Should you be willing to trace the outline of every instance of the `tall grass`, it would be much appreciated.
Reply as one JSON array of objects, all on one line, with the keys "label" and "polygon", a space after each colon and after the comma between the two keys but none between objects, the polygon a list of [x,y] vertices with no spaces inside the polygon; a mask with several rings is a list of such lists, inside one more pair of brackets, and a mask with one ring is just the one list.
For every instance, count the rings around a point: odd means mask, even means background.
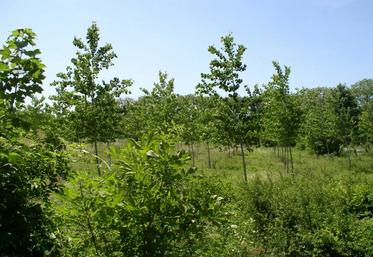
[{"label": "tall grass", "polygon": [[[214,177],[223,182],[225,195],[230,195],[229,204],[231,210],[230,221],[224,231],[211,231],[211,238],[201,244],[201,249],[214,249],[213,244],[218,241],[226,246],[225,256],[373,256],[373,204],[373,159],[369,152],[351,156],[352,167],[346,157],[317,156],[299,149],[294,149],[294,174],[286,173],[284,165],[278,157],[276,152],[269,148],[259,148],[245,152],[248,170],[248,183],[244,183],[240,152],[236,149],[222,149],[210,146],[211,168],[208,168],[208,156],[206,144],[199,144],[194,146],[194,162],[200,173],[205,175]],[[74,169],[95,171],[95,165],[94,158],[88,152],[93,152],[93,148],[89,145],[81,146],[85,151],[78,151],[75,146],[73,153]],[[100,158],[106,160],[108,152],[105,145],[99,145]],[[122,141],[115,144],[112,151],[126,143]],[[179,145],[178,149],[190,150],[189,146]],[[192,160],[185,165],[192,166]],[[219,234],[220,238],[213,238]]]}]

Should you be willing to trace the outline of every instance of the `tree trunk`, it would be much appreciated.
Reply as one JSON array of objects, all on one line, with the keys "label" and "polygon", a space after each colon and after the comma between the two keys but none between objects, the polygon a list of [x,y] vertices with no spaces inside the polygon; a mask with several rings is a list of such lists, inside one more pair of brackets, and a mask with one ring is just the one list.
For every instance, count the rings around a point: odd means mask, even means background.
[{"label": "tree trunk", "polygon": [[285,170],[288,175],[288,149],[286,145],[284,148],[284,160]]},{"label": "tree trunk", "polygon": [[193,143],[191,143],[191,147],[192,157],[192,166],[195,167],[195,160],[194,147]]},{"label": "tree trunk", "polygon": [[211,170],[211,160],[210,151],[209,142],[207,142],[207,146],[208,158],[208,166]]},{"label": "tree trunk", "polygon": [[277,158],[280,159],[280,149],[277,145],[276,147],[277,151]]},{"label": "tree trunk", "polygon": [[101,176],[100,163],[100,161],[98,155],[98,149],[97,142],[96,140],[94,141],[95,155],[96,163],[98,175]]},{"label": "tree trunk", "polygon": [[281,159],[280,157],[281,162],[285,163],[284,162],[284,149],[285,148],[281,147]]},{"label": "tree trunk", "polygon": [[112,162],[110,150],[110,142],[107,142],[107,146],[108,154],[107,156],[108,160],[108,165],[111,169],[112,163]]},{"label": "tree trunk", "polygon": [[243,165],[244,176],[245,182],[249,181],[247,179],[247,172],[246,167],[245,156],[243,147],[243,143],[241,141],[240,145],[241,149],[241,153]]},{"label": "tree trunk", "polygon": [[293,159],[293,157],[291,147],[289,149],[290,157],[291,169],[291,173],[294,174]]}]

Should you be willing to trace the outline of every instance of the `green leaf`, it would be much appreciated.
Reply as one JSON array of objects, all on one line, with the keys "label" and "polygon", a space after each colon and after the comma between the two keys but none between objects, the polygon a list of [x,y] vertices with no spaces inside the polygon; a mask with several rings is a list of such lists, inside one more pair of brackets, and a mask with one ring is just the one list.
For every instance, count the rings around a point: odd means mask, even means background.
[{"label": "green leaf", "polygon": [[20,30],[15,30],[13,31],[12,32],[12,36],[14,37],[18,37],[20,34]]},{"label": "green leaf", "polygon": [[5,47],[4,49],[0,50],[1,59],[4,60],[4,59],[8,59],[10,57],[10,53],[11,53],[9,49]]},{"label": "green leaf", "polygon": [[9,71],[10,69],[8,65],[2,62],[0,62],[0,71]]},{"label": "green leaf", "polygon": [[15,152],[11,152],[10,154],[9,152],[8,158],[11,163],[17,163],[20,159],[20,158],[19,154]]}]

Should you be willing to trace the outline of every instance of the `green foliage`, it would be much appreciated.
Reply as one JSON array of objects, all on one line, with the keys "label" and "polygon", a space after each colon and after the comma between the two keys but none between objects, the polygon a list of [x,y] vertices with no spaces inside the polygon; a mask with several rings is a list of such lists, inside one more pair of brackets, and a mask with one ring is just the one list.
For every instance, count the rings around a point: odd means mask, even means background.
[{"label": "green foliage", "polygon": [[[221,37],[222,46],[221,51],[214,46],[209,46],[208,51],[215,57],[210,63],[210,73],[205,74],[201,74],[202,81],[197,85],[196,90],[197,94],[215,96],[215,100],[221,102],[218,106],[217,116],[216,119],[221,122],[219,126],[223,128],[218,131],[227,138],[225,141],[233,141],[232,144],[241,144],[245,142],[245,136],[248,130],[247,126],[249,115],[248,107],[246,98],[239,97],[238,92],[243,81],[239,76],[240,72],[246,71],[246,65],[242,63],[243,55],[246,49],[243,45],[235,45],[233,36],[231,34]],[[228,97],[222,98],[218,93],[219,89],[228,94]]]},{"label": "green foliage", "polygon": [[286,66],[284,70],[281,67],[277,62],[273,62],[276,72],[272,77],[272,81],[269,82],[264,93],[264,115],[262,120],[264,137],[268,140],[276,142],[280,146],[289,146],[294,145],[299,126],[299,109],[294,98],[289,91],[289,85],[290,67]]},{"label": "green foliage", "polygon": [[208,50],[215,58],[210,63],[210,73],[204,74],[203,72],[201,75],[202,80],[200,84],[197,85],[197,93],[204,94],[218,94],[217,89],[227,92],[229,97],[236,98],[238,97],[238,90],[243,81],[239,76],[239,72],[242,72],[246,70],[246,65],[242,63],[243,54],[247,48],[242,45],[235,45],[233,35],[229,34],[226,36],[221,37],[221,42],[224,46],[220,50],[213,46],[209,46]]},{"label": "green foliage", "polygon": [[56,256],[59,252],[53,232],[54,228],[53,220],[50,219],[50,210],[49,205],[51,193],[59,190],[61,178],[66,176],[68,171],[67,163],[67,159],[63,153],[56,151],[48,145],[27,145],[17,142],[14,137],[10,140],[1,137],[0,148],[0,164],[1,168],[0,179],[0,193],[1,197],[0,204],[0,256],[38,256],[51,255]]},{"label": "green foliage", "polygon": [[169,79],[167,73],[159,71],[159,80],[155,82],[152,91],[150,92],[145,89],[142,89],[145,95],[141,97],[135,102],[129,102],[128,107],[128,114],[125,118],[125,131],[130,137],[137,138],[142,137],[142,135],[147,134],[149,130],[158,129],[166,133],[173,129],[176,121],[176,116],[180,108],[180,104],[178,101],[178,97],[174,91],[174,78]]},{"label": "green foliage", "polygon": [[116,56],[110,43],[103,46],[99,46],[100,36],[98,26],[94,23],[87,29],[86,42],[85,44],[82,39],[74,38],[73,45],[78,48],[76,55],[71,61],[73,67],[67,67],[66,72],[57,74],[58,79],[51,84],[56,87],[57,95],[51,98],[55,101],[54,112],[68,125],[66,135],[72,135],[71,139],[77,140],[82,139],[87,139],[91,142],[112,142],[118,135],[119,125],[122,117],[119,104],[116,99],[124,93],[128,93],[128,87],[132,85],[132,80],[120,80],[116,77],[107,82],[98,83],[100,73],[112,66]]},{"label": "green foliage", "polygon": [[[230,142],[229,145],[240,145],[243,165],[244,175],[245,180],[247,180],[246,164],[243,152],[244,144],[249,143],[247,136],[251,127],[251,114],[247,102],[247,98],[239,97],[238,91],[243,81],[238,74],[246,70],[246,66],[242,61],[243,55],[246,49],[243,45],[235,45],[233,35],[229,34],[226,36],[221,37],[222,48],[220,50],[213,46],[209,46],[208,51],[215,57],[210,63],[210,73],[201,74],[202,81],[196,86],[196,93],[202,95],[206,94],[215,96],[221,101],[218,119],[221,127],[220,132],[225,142]],[[229,96],[227,97],[220,97],[218,90],[221,90]]]},{"label": "green foliage", "polygon": [[9,110],[13,112],[17,107],[24,103],[26,97],[30,97],[35,93],[41,93],[42,89],[41,85],[44,78],[44,66],[38,56],[41,53],[39,49],[35,48],[35,42],[34,42],[36,35],[30,28],[13,30],[4,45],[0,50],[0,98],[9,102]]},{"label": "green foliage", "polygon": [[[159,79],[150,92],[144,89],[145,94],[137,100],[119,98],[127,92],[133,81],[116,79],[100,81],[102,71],[110,69],[116,56],[110,44],[99,46],[100,36],[95,22],[88,29],[85,41],[75,37],[73,43],[77,51],[65,73],[57,74],[57,80],[51,84],[56,87],[53,106],[44,103],[44,96],[39,99],[32,94],[42,92],[44,66],[38,57],[40,50],[35,47],[35,35],[31,29],[15,29],[0,50],[0,256],[373,256],[373,199],[371,174],[371,156],[359,153],[360,143],[368,149],[373,143],[372,79],[359,80],[351,89],[341,83],[334,88],[303,89],[294,94],[289,89],[290,68],[273,62],[275,73],[263,92],[255,85],[253,92],[246,88],[247,95],[239,96],[243,82],[239,75],[247,69],[242,61],[246,46],[236,44],[231,34],[221,37],[222,47],[209,46],[208,51],[214,56],[210,63],[210,72],[201,74],[201,83],[197,84],[196,95],[179,96],[174,92],[174,79],[159,71]],[[221,146],[240,148],[245,180],[248,181],[244,148],[264,143],[285,147],[285,159],[288,151],[292,162],[291,146],[296,143],[320,154],[345,152],[349,158],[349,173],[345,172],[345,159],[306,155],[303,152],[296,151],[298,170],[291,178],[283,175],[280,164],[273,156],[263,155],[268,150],[260,149],[250,156],[251,171],[249,183],[239,189],[210,175],[219,176],[237,185],[238,156],[224,157]],[[117,144],[109,153],[112,159],[101,177],[100,162],[106,164],[98,153],[99,142]],[[84,141],[95,144],[95,156],[99,176],[93,176]],[[78,160],[75,166],[82,169],[69,176],[67,150],[75,153],[70,156],[79,157],[80,152],[87,156]],[[193,145],[203,140],[206,144],[209,169],[198,171],[194,167],[206,161],[200,147],[194,151]],[[187,143],[192,149],[192,169],[189,156],[180,143]],[[71,141],[79,141],[79,150],[61,140],[60,135]],[[132,140],[126,140],[122,148],[114,141],[124,135]],[[356,146],[356,155],[351,158],[349,149]],[[281,171],[266,177],[263,172]],[[24,105],[27,98],[33,99],[29,105]],[[317,165],[324,165],[320,174]],[[352,165],[351,159],[359,161]]]},{"label": "green foliage", "polygon": [[114,174],[110,174],[106,173],[99,177],[93,177],[89,174],[81,171],[78,173],[73,173],[65,184],[62,192],[54,195],[53,207],[55,215],[53,217],[57,226],[56,235],[62,251],[65,256],[120,256],[119,235],[114,228],[116,215],[115,214],[121,199],[115,195],[115,181]]},{"label": "green foliage", "polygon": [[357,125],[360,112],[357,105],[356,100],[352,95],[350,89],[343,85],[339,85],[335,88],[330,89],[326,88],[317,88],[303,91],[303,102],[302,107],[304,114],[304,120],[301,126],[302,135],[306,145],[308,147],[317,154],[335,153],[340,154],[342,149],[357,140],[358,132]]},{"label": "green foliage", "polygon": [[51,193],[59,190],[62,177],[66,177],[69,170],[68,165],[68,160],[65,154],[49,144],[41,143],[35,144],[33,140],[27,137],[30,127],[35,132],[41,128],[43,122],[42,107],[42,100],[33,99],[33,106],[26,109],[21,109],[26,98],[42,91],[41,85],[44,78],[44,66],[38,56],[41,52],[34,47],[35,34],[29,29],[14,30],[0,51],[0,165],[1,169],[0,176],[0,256],[59,256],[60,250],[56,242],[54,222],[51,218],[50,199]]},{"label": "green foliage", "polygon": [[216,195],[218,193],[192,169],[183,168],[184,164],[189,158],[184,152],[173,154],[170,139],[165,138],[160,140],[151,137],[143,141],[129,146],[124,155],[130,157],[124,158],[121,168],[123,173],[120,180],[124,182],[121,186],[125,191],[123,197],[125,205],[120,211],[120,215],[122,224],[120,230],[123,249],[130,256],[190,256],[195,251],[194,246],[203,235],[204,229],[218,221],[218,214],[224,199]]},{"label": "green foliage", "polygon": [[[203,108],[200,104],[199,100],[196,96],[192,95],[187,95],[185,96],[179,96],[178,101],[177,124],[181,125],[181,137],[184,142],[189,145],[199,141],[202,137],[201,124],[199,120],[201,117],[202,108]],[[202,124],[206,128],[209,124]]]},{"label": "green foliage", "polygon": [[172,138],[162,135],[151,135],[139,141],[133,141],[125,148],[118,153],[120,160],[114,165],[113,170],[98,178],[92,178],[77,173],[74,179],[68,181],[63,196],[57,196],[55,207],[57,211],[59,223],[60,239],[69,255],[80,256],[102,255],[109,256],[193,256],[198,249],[199,241],[206,236],[207,229],[224,224],[226,217],[223,211],[225,199],[219,195],[218,188],[196,173],[194,168],[185,168],[186,161],[190,158],[183,152],[175,152]]},{"label": "green foliage", "polygon": [[358,119],[360,112],[357,103],[356,99],[353,95],[350,88],[345,85],[339,84],[336,88],[332,90],[335,100],[336,98],[335,105],[335,111],[338,118],[337,122],[338,130],[338,136],[343,142],[343,144],[346,148],[357,136],[357,127]]},{"label": "green foliage", "polygon": [[338,130],[337,123],[338,118],[335,112],[335,100],[330,89],[322,88],[317,88],[315,89],[307,90],[303,91],[301,99],[303,99],[302,108],[304,112],[304,120],[301,126],[301,135],[306,147],[310,149],[317,154],[324,154],[339,153],[342,140],[338,138],[337,131]]},{"label": "green foliage", "polygon": [[352,85],[351,89],[352,93],[356,100],[358,105],[361,110],[361,114],[359,118],[358,131],[359,129],[359,142],[365,144],[369,148],[373,143],[373,130],[372,132],[373,124],[373,79],[364,79]]},{"label": "green foliage", "polygon": [[351,86],[351,91],[357,102],[360,107],[364,108],[365,104],[372,102],[373,98],[373,79],[364,79],[362,80],[357,82]]},{"label": "green foliage", "polygon": [[373,101],[366,104],[361,114],[359,124],[359,133],[363,143],[364,143],[371,146],[373,145]]},{"label": "green foliage", "polygon": [[372,182],[363,175],[352,174],[338,175],[325,172],[320,174],[309,174],[300,175],[295,178],[283,178],[279,180],[265,179],[258,178],[251,181],[245,190],[247,202],[246,210],[255,221],[256,239],[268,254],[287,256],[367,256],[373,255],[373,249],[368,242],[373,239],[372,229],[373,223],[373,196],[371,190]]}]

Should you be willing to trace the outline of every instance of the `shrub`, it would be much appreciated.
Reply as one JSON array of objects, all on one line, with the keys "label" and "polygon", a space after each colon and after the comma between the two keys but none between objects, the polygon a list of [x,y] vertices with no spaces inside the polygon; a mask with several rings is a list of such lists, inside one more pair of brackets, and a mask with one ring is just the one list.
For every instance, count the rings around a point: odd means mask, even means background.
[{"label": "shrub", "polygon": [[[55,205],[59,227],[59,237],[68,255],[81,256],[91,256],[104,254],[106,256],[196,256],[200,250],[210,251],[211,245],[203,243],[202,239],[211,236],[210,232],[226,223],[227,218],[224,209],[226,199],[219,194],[220,190],[219,186],[198,174],[194,168],[187,168],[188,155],[182,151],[176,153],[172,138],[164,135],[149,135],[138,141],[131,141],[126,147],[115,154],[113,159],[118,160],[112,170],[100,177],[92,177],[82,172],[77,173],[67,182],[63,195],[57,195]],[[222,243],[219,248],[223,249]]]},{"label": "shrub", "polygon": [[32,145],[28,146],[15,141],[10,141],[2,138],[0,145],[0,165],[1,169],[0,178],[0,256],[42,256],[51,254],[55,256],[59,255],[54,234],[54,225],[50,218],[50,210],[49,205],[51,192],[60,190],[60,177],[66,175],[68,170],[67,161],[63,153],[54,151],[44,145]]},{"label": "shrub", "polygon": [[373,221],[373,205],[372,182],[362,175],[353,174],[341,175],[329,174],[325,172],[321,174],[316,174],[299,175],[294,178],[286,177],[275,181],[257,178],[251,181],[245,189],[246,209],[249,216],[253,217],[256,231],[255,239],[267,252],[275,255],[292,256],[371,256],[373,252],[371,244],[373,237],[372,229]]}]

